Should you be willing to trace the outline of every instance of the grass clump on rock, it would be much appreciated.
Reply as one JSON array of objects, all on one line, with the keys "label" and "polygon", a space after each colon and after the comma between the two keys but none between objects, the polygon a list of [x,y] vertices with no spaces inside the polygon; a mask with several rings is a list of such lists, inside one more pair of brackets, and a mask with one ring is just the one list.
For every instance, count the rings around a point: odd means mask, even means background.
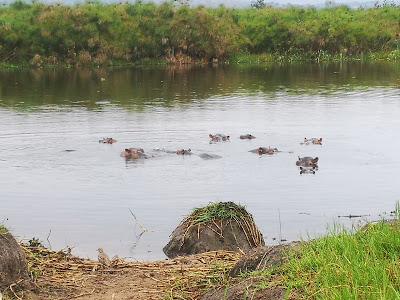
[{"label": "grass clump on rock", "polygon": [[244,206],[239,205],[232,202],[219,202],[215,203],[211,203],[204,207],[199,208],[195,208],[193,212],[188,219],[194,222],[194,224],[200,224],[210,222],[217,220],[242,219],[250,218],[252,222],[252,217],[246,210]]},{"label": "grass clump on rock", "polygon": [[265,244],[261,233],[255,224],[252,215],[248,213],[243,206],[230,202],[219,202],[217,203],[211,203],[205,207],[197,208],[187,217],[183,221],[172,233],[170,242],[163,249],[165,254],[170,258],[182,255],[188,255],[210,251],[221,250],[240,251],[244,252],[261,245]]},{"label": "grass clump on rock", "polygon": [[3,235],[8,233],[8,230],[4,225],[0,224],[0,235]]}]

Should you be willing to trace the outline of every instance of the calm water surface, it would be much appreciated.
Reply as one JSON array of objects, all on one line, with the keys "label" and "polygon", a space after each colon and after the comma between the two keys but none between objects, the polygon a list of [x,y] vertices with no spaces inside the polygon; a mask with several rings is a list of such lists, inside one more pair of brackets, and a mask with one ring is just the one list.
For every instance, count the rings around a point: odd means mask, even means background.
[{"label": "calm water surface", "polygon": [[[74,253],[82,256],[95,257],[97,247],[103,247],[108,254],[142,260],[164,258],[162,251],[170,233],[191,209],[215,201],[234,201],[245,205],[254,216],[268,243],[274,243],[274,238],[291,240],[317,236],[326,232],[328,224],[340,223],[349,226],[354,222],[337,216],[350,214],[371,215],[365,219],[378,219],[380,214],[391,211],[400,197],[398,173],[400,169],[400,95],[400,66],[377,64],[370,65],[300,65],[296,66],[192,68],[42,71],[0,71],[0,218],[20,239],[38,237],[55,250],[72,245]],[[186,157],[154,152],[156,157],[143,161],[127,162],[118,155],[125,147],[142,147],[151,155],[156,147],[171,150],[191,147],[193,154],[208,153],[223,156],[217,160],[204,160],[196,155]],[[298,155],[320,157],[320,170],[314,175],[300,175],[295,163]],[[247,151],[260,146],[273,146],[285,151],[275,156],[261,157]],[[232,138],[231,143],[209,144],[208,133],[228,133]],[[324,146],[305,146],[299,144],[303,137],[324,137]],[[111,145],[98,144],[98,139],[108,136],[116,138],[118,143]],[[239,140],[238,135],[251,132],[258,138],[250,142]],[[140,238],[143,227],[147,230]]]}]

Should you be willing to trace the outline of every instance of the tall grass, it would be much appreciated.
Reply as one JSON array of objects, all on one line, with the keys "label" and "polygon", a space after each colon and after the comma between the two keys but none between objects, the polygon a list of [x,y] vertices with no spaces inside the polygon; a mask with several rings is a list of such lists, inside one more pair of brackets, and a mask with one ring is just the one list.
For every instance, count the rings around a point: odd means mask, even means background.
[{"label": "tall grass", "polygon": [[303,246],[299,255],[292,256],[281,271],[284,277],[284,285],[290,290],[295,290],[297,294],[318,299],[400,299],[400,223],[394,224],[380,223],[353,234],[346,231],[339,232],[311,242]]},{"label": "tall grass", "polygon": [[[217,8],[195,7],[168,2],[160,4],[139,2],[134,3],[104,4],[97,1],[69,6],[60,4],[45,4],[38,2],[29,4],[19,1],[0,7],[0,63],[11,64],[31,63],[37,66],[62,63],[84,65],[99,65],[135,63],[148,59],[182,63],[197,61],[207,62],[214,59],[225,60],[235,57],[242,61],[246,60],[261,62],[270,61],[311,59],[317,61],[367,58],[374,59],[400,60],[400,8],[390,5],[366,9],[351,9],[344,6],[319,9],[291,7],[284,8],[266,7],[260,9],[250,8],[234,9],[221,6]],[[251,55],[258,55],[261,59],[254,59]]]}]

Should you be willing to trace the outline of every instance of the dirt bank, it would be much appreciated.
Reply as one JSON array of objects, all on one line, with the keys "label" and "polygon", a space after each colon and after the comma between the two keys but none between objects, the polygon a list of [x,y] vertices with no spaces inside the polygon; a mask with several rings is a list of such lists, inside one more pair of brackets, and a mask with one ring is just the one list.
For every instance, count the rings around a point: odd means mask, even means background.
[{"label": "dirt bank", "polygon": [[110,266],[106,266],[96,261],[84,259],[72,256],[68,250],[55,252],[42,247],[30,247],[26,245],[21,245],[27,257],[30,273],[34,276],[37,287],[37,292],[18,292],[17,296],[23,299],[83,299],[88,300],[113,299],[117,300],[132,299],[142,300],[171,299],[199,299],[203,289],[212,286],[212,281],[219,282],[225,277],[229,270],[240,258],[240,254],[224,251],[210,252],[192,256],[148,263],[140,262],[129,262],[119,259],[113,260]]}]

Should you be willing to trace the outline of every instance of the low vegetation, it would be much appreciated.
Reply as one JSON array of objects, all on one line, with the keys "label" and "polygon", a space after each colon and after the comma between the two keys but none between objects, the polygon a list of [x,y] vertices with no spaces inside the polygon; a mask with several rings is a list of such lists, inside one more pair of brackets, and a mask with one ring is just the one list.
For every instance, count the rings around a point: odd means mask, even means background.
[{"label": "low vegetation", "polygon": [[239,205],[232,202],[218,202],[212,203],[204,207],[194,209],[193,213],[190,216],[190,218],[195,225],[199,224],[208,223],[212,222],[216,220],[224,220],[237,219],[248,218],[250,215],[246,210],[244,206]]},{"label": "low vegetation", "polygon": [[[370,227],[366,230],[361,230],[354,234],[344,230],[304,245],[299,252],[290,258],[288,263],[283,265],[278,271],[281,275],[281,283],[289,292],[294,291],[296,295],[303,295],[307,300],[311,297],[322,299],[398,299],[400,295],[400,224],[379,223]],[[272,276],[268,273],[267,277]]]},{"label": "low vegetation", "polygon": [[74,5],[48,4],[36,2],[29,3],[18,1],[0,8],[0,65],[11,65],[32,64],[37,66],[62,64],[73,65],[108,65],[140,63],[183,63],[221,61],[244,62],[294,61],[308,59],[318,61],[356,59],[375,59],[400,60],[400,8],[394,5],[385,5],[372,8],[351,9],[345,6],[318,9],[314,8],[257,6],[250,8],[234,9],[221,6],[216,8],[193,7],[175,2],[167,2],[160,4],[139,2],[131,3],[105,4],[97,1]]},{"label": "low vegetation", "polygon": [[[158,291],[165,299],[200,299],[209,289],[222,288],[227,291],[232,287],[242,282],[246,284],[242,286],[250,299],[252,294],[269,295],[267,291],[278,288],[285,290],[287,299],[400,299],[400,209],[399,204],[394,212],[395,220],[372,223],[355,232],[349,231],[342,228],[336,228],[327,236],[299,244],[285,253],[287,258],[279,265],[261,270],[243,274],[235,278],[229,277],[229,271],[242,255],[229,252],[212,252],[169,261],[146,264],[142,263],[130,263],[119,259],[113,260],[111,267],[106,267],[97,262],[75,258],[68,252],[54,252],[39,246],[22,245],[27,258],[32,278],[42,284],[40,293],[55,296],[61,293],[80,295],[84,292],[94,293],[97,281],[88,280],[96,275],[103,280],[115,281],[114,273],[125,274],[123,279],[130,282],[134,280],[142,282],[148,274],[157,279],[158,285],[154,287],[154,292]],[[229,202],[224,203],[213,203],[203,208],[194,209],[197,224],[224,219],[235,219],[243,207]],[[82,291],[81,281],[86,283],[87,289]],[[138,270],[143,270],[143,275],[137,276]],[[143,287],[138,284],[137,290],[142,291]],[[58,287],[54,286],[48,282],[56,282]],[[105,293],[100,289],[96,293]],[[2,225],[0,230],[6,230]],[[153,281],[149,280],[150,284],[154,285]],[[60,285],[64,290],[60,291]]]},{"label": "low vegetation", "polygon": [[324,237],[302,244],[287,253],[288,259],[281,265],[275,267],[243,274],[237,279],[221,281],[220,286],[227,290],[243,281],[249,282],[246,296],[267,294],[268,290],[275,288],[285,289],[287,299],[400,299],[400,224],[399,219],[391,222],[381,222],[374,224],[370,224],[355,233],[342,229],[337,229]]}]

